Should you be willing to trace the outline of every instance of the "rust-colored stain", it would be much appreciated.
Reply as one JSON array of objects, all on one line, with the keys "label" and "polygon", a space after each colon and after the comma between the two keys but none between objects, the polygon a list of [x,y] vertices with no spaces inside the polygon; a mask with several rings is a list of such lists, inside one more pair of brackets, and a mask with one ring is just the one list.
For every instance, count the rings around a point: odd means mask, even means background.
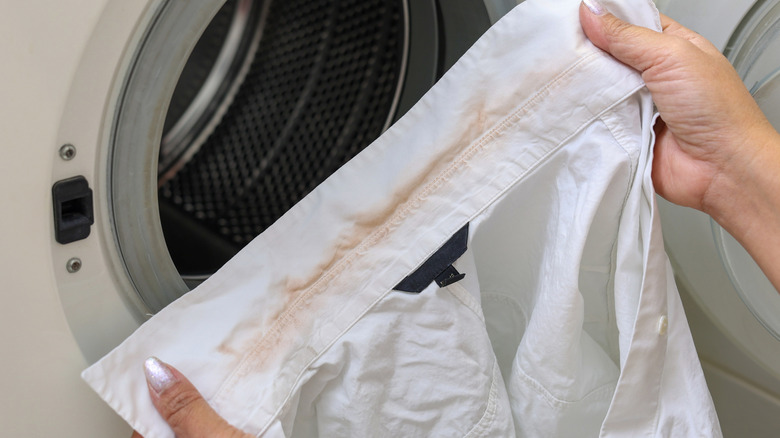
[{"label": "rust-colored stain", "polygon": [[229,343],[229,337],[228,339],[222,342],[217,348],[217,352],[223,354],[233,356],[239,356],[239,353],[228,345]]},{"label": "rust-colored stain", "polygon": [[[217,348],[217,352],[227,355],[234,356],[240,359],[249,351],[252,349],[252,345],[242,347],[235,345],[241,342],[247,342],[255,343],[260,336],[263,336],[266,328],[272,327],[275,321],[279,320],[284,311],[288,309],[292,297],[286,296],[282,304],[278,305],[269,318],[261,314],[254,318],[244,319],[233,328],[230,333]],[[271,311],[267,302],[261,302],[259,298],[255,303],[250,303],[248,307],[255,309],[257,308]]]},{"label": "rust-colored stain", "polygon": [[[372,235],[371,244],[375,244],[378,238],[383,238],[395,222],[397,222],[418,204],[424,188],[435,180],[434,176],[443,173],[446,168],[453,163],[446,155],[437,160],[432,160],[426,167],[404,179],[404,184],[391,191],[392,198],[368,211],[361,212],[352,218],[353,227],[339,237],[333,251],[313,269],[309,276],[300,278],[294,277],[287,277],[284,289],[284,295],[291,299],[298,295],[303,291],[312,288],[318,281],[329,277],[337,264],[345,259]],[[450,155],[455,156],[469,141],[463,141],[450,148]],[[465,133],[459,138],[466,139]]]},{"label": "rust-colored stain", "polygon": [[[268,362],[274,362],[281,351],[278,346],[292,340],[293,336],[302,331],[302,324],[311,324],[316,310],[312,308],[318,296],[329,284],[332,280],[351,265],[357,257],[368,248],[387,237],[395,226],[419,203],[419,198],[426,195],[430,190],[422,190],[434,183],[435,175],[441,175],[452,164],[451,160],[434,160],[411,178],[405,178],[405,184],[393,191],[393,198],[371,210],[354,217],[352,227],[339,238],[337,245],[307,277],[288,277],[284,279],[283,290],[284,302],[274,314],[262,321],[255,321],[256,327],[249,327],[252,323],[242,323],[235,331],[254,330],[257,334],[251,338],[252,345],[237,349],[222,344],[219,351],[229,355],[246,354],[244,360],[228,381],[234,382],[251,373],[263,370]],[[460,144],[453,147],[457,151],[466,145]]]},{"label": "rust-colored stain", "polygon": [[[268,330],[251,338],[252,342],[244,351],[246,355],[225,384],[229,385],[254,372],[262,372],[270,359],[284,360],[278,357],[278,346],[301,331],[304,322],[313,323],[315,313],[311,307],[320,293],[342,272],[354,263],[359,256],[385,238],[413,211],[418,208],[427,197],[467,166],[469,159],[484,150],[500,133],[520,119],[550,91],[549,87],[539,91],[522,106],[493,126],[486,128],[487,118],[484,107],[480,107],[469,123],[451,127],[446,134],[439,136],[442,141],[449,141],[450,145],[414,175],[405,176],[403,185],[392,190],[393,198],[354,217],[352,228],[345,233],[328,257],[324,259],[310,275],[302,278],[289,277],[284,280],[284,301],[278,311],[271,317],[261,323]],[[574,66],[559,76],[556,80],[563,78],[573,71]]]},{"label": "rust-colored stain", "polygon": [[486,120],[486,116],[485,112],[484,105],[477,111],[476,123],[475,123],[477,131],[481,133],[485,130]]},{"label": "rust-colored stain", "polygon": [[302,324],[301,316],[306,315],[305,321],[311,323],[313,313],[311,307],[315,299],[337,275],[349,267],[360,254],[387,237],[398,224],[423,202],[432,193],[439,189],[444,182],[450,180],[457,171],[463,168],[471,157],[482,150],[504,129],[515,122],[520,116],[528,111],[527,107],[520,109],[486,132],[487,120],[485,109],[481,106],[470,123],[457,126],[458,132],[448,131],[446,136],[452,143],[436,160],[432,160],[415,174],[403,178],[404,184],[392,190],[393,198],[353,217],[353,227],[342,235],[331,253],[306,278],[286,277],[283,289],[284,305],[262,325],[268,329],[261,339],[253,338],[254,345],[248,346],[246,357],[239,368],[229,380],[234,381],[254,371],[261,371],[278,346],[288,337],[300,331]]}]

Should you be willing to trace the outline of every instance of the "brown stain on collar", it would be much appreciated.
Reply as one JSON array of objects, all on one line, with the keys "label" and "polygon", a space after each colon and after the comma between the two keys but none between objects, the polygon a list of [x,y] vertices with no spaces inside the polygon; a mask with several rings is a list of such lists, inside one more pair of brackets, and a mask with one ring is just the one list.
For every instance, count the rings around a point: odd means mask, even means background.
[{"label": "brown stain on collar", "polygon": [[[243,365],[234,371],[235,375],[227,380],[235,381],[255,370],[262,370],[269,358],[275,358],[277,347],[288,337],[301,331],[303,323],[310,322],[311,318],[301,318],[300,315],[308,315],[317,310],[311,308],[315,297],[322,292],[333,279],[351,265],[354,258],[367,249],[385,238],[409,212],[415,209],[431,190],[423,190],[435,184],[436,175],[442,175],[452,163],[451,159],[432,160],[427,166],[412,176],[404,179],[404,184],[392,191],[394,196],[370,211],[362,212],[352,218],[352,225],[337,238],[338,243],[322,261],[304,277],[287,276],[281,285],[284,303],[273,315],[260,321],[239,324],[234,331],[255,330],[261,338],[249,337],[254,344],[243,347],[230,347],[232,334],[220,345],[219,352],[233,356],[246,355]],[[454,145],[455,153],[447,154],[454,156],[469,143]],[[262,334],[262,328],[268,328]]]},{"label": "brown stain on collar", "polygon": [[482,150],[495,135],[496,127],[485,133],[487,118],[483,102],[468,123],[461,124],[438,137],[449,141],[450,146],[414,174],[402,178],[403,184],[391,191],[392,197],[371,209],[352,216],[352,227],[342,233],[330,254],[319,263],[308,276],[300,277],[287,276],[283,281],[284,304],[275,314],[261,322],[256,322],[259,326],[267,327],[267,331],[258,334],[260,338],[251,337],[253,344],[239,349],[224,347],[222,351],[245,355],[239,365],[225,381],[225,385],[237,381],[255,371],[262,371],[272,358],[279,359],[274,353],[285,339],[301,331],[304,321],[311,322],[311,318],[303,318],[299,315],[311,315],[314,298],[320,294],[334,278],[350,266],[355,258],[387,237],[397,225],[465,164],[469,157]]}]

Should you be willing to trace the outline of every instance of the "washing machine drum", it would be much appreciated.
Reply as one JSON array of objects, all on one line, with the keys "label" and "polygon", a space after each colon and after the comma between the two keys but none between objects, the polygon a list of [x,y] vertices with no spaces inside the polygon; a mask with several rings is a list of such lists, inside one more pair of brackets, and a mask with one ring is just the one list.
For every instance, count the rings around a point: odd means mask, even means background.
[{"label": "washing machine drum", "polygon": [[[218,13],[195,48],[179,79],[166,118],[158,165],[160,207],[164,234],[176,266],[185,278],[209,275],[333,172],[379,135],[390,123],[398,98],[404,60],[405,36],[404,10],[401,1],[277,1],[267,5],[245,0],[228,2]],[[209,83],[208,74],[222,73],[219,82]]]},{"label": "washing machine drum", "polygon": [[[141,313],[155,312],[205,279],[337,169],[368,145],[405,112],[491,23],[482,0],[436,1],[380,0],[229,0],[211,17],[203,18],[205,6],[188,2],[163,2],[147,27],[125,77],[112,128],[108,182],[113,229],[126,271],[145,306]],[[198,27],[199,38],[193,40],[193,27]]]}]

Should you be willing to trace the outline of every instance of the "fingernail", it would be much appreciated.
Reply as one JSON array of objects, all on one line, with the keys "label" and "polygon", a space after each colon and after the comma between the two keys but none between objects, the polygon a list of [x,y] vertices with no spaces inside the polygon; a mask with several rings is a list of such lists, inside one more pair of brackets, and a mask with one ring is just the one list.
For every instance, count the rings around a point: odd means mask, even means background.
[{"label": "fingernail", "polygon": [[582,3],[595,15],[603,15],[607,10],[596,0],[582,0]]},{"label": "fingernail", "polygon": [[147,380],[156,393],[159,394],[174,384],[176,380],[173,374],[167,366],[161,361],[155,357],[149,357],[144,363],[144,370]]}]

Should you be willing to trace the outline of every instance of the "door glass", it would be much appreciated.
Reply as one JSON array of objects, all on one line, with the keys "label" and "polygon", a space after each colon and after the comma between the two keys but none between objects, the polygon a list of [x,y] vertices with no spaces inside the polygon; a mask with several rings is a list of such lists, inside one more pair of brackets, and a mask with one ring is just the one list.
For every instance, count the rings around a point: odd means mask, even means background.
[{"label": "door glass", "polygon": [[[765,114],[776,129],[780,129],[780,0],[758,1],[744,18],[727,45],[724,53],[732,63]],[[780,295],[752,259],[734,238],[713,222],[713,228],[722,260],[741,298],[756,317],[776,338],[780,339]]]}]

